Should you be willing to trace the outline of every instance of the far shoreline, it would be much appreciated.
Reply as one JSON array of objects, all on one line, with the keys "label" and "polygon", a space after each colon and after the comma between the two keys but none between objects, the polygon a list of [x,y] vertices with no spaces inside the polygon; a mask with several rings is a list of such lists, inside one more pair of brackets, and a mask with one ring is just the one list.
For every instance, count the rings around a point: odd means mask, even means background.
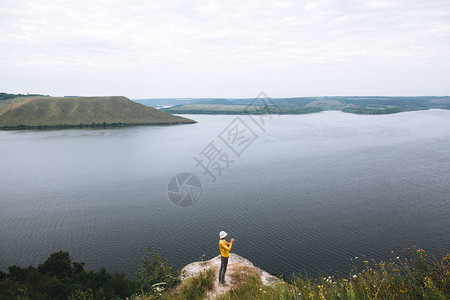
[{"label": "far shoreline", "polygon": [[28,125],[6,126],[0,127],[0,130],[7,131],[15,131],[35,130],[39,131],[52,130],[75,129],[108,129],[125,128],[141,126],[152,126],[161,127],[177,125],[184,125],[195,124],[199,122],[192,120],[194,122],[185,122],[163,123],[134,123],[104,124],[100,123],[92,124],[70,125],[66,124],[56,125]]}]

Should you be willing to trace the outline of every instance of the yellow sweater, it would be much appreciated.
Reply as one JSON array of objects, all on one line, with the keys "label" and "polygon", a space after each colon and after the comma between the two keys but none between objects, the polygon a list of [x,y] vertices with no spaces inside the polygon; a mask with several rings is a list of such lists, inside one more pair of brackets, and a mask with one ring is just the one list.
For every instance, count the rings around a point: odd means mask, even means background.
[{"label": "yellow sweater", "polygon": [[231,250],[232,244],[228,242],[224,239],[219,241],[219,248],[220,252],[223,257],[229,257],[229,251]]}]

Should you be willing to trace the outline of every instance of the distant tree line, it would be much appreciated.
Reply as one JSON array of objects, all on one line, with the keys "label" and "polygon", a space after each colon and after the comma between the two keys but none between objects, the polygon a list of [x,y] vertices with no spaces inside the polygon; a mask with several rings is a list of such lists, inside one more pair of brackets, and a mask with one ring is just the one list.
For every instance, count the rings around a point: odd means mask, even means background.
[{"label": "distant tree line", "polygon": [[140,126],[150,125],[155,126],[164,126],[174,124],[181,124],[180,122],[166,123],[120,123],[122,122],[116,123],[108,123],[104,122],[102,123],[82,123],[73,125],[71,124],[44,125],[27,125],[21,124],[13,126],[6,126],[0,127],[1,130],[16,130],[37,129],[41,130],[50,129],[61,129],[82,128],[115,128],[119,127]]},{"label": "distant tree line", "polygon": [[32,94],[12,94],[1,92],[0,95],[0,100],[6,100],[18,97],[29,96],[44,96],[48,97],[48,95]]},{"label": "distant tree line", "polygon": [[320,108],[314,108],[292,107],[293,106],[285,107],[282,106],[278,107],[271,107],[256,109],[244,109],[248,106],[243,106],[242,110],[217,110],[185,109],[179,109],[175,107],[171,108],[163,109],[161,110],[174,114],[198,114],[221,115],[250,115],[273,114],[306,114],[319,112],[324,111]]}]

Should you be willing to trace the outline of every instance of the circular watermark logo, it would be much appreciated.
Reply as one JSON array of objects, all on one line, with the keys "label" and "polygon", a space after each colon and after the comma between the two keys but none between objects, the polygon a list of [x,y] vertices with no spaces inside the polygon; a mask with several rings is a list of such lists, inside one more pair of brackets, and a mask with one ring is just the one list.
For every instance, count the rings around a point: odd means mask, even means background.
[{"label": "circular watermark logo", "polygon": [[202,190],[201,184],[199,179],[194,175],[190,173],[179,173],[171,179],[168,185],[168,197],[171,202],[178,206],[183,207],[188,207],[194,205],[200,198]]}]

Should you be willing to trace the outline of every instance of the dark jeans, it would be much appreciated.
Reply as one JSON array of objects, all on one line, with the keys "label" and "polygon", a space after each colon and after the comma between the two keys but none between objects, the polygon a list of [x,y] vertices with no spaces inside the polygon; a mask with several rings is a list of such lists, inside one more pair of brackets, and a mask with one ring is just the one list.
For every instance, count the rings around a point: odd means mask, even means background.
[{"label": "dark jeans", "polygon": [[228,257],[225,257],[221,256],[221,264],[219,272],[219,282],[224,282],[225,280],[225,275],[227,268],[228,261]]}]

